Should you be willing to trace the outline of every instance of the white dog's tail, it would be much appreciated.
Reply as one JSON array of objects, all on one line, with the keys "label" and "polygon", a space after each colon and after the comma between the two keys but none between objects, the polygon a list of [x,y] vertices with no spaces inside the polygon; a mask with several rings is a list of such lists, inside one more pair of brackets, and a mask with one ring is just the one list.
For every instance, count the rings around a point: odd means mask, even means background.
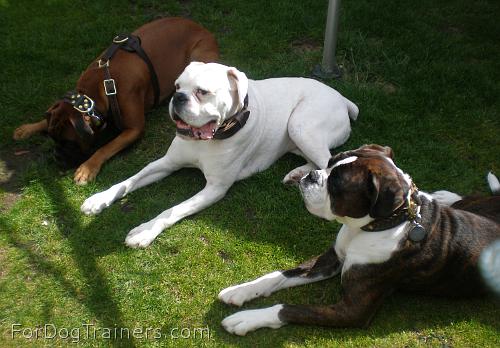
[{"label": "white dog's tail", "polygon": [[346,104],[348,110],[348,114],[349,116],[352,120],[356,120],[358,116],[359,112],[359,110],[357,106],[352,102],[346,98],[342,96],[344,101]]},{"label": "white dog's tail", "polygon": [[493,195],[500,195],[500,183],[498,178],[491,172],[490,171],[487,175],[487,180],[491,191]]}]

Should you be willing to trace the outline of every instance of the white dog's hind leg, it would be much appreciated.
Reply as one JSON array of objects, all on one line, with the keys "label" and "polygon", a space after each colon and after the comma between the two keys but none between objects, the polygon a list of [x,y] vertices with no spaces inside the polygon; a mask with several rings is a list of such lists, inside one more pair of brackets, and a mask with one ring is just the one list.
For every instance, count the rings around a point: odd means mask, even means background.
[{"label": "white dog's hind leg", "polygon": [[203,190],[199,192],[194,196],[187,200],[163,212],[153,219],[136,227],[129,232],[125,240],[126,245],[133,248],[140,247],[146,247],[165,229],[171,226],[183,218],[196,213],[213,204],[224,197],[232,182],[229,184],[217,185],[208,183]]},{"label": "white dog's hind leg", "polygon": [[331,156],[330,149],[341,145],[348,139],[351,130],[349,117],[347,107],[342,99],[333,97],[329,99],[316,97],[314,100],[302,101],[296,106],[288,122],[288,133],[291,139],[303,155],[307,161],[313,164],[320,169],[325,169]]},{"label": "white dog's hind leg", "polygon": [[432,193],[431,194],[432,198],[438,202],[439,203],[445,205],[450,206],[454,203],[462,199],[462,197],[455,193],[449,191],[443,190],[439,190],[441,191],[436,191]]},{"label": "white dog's hind leg", "polygon": [[110,206],[115,201],[123,197],[127,194],[139,188],[162,179],[182,166],[171,160],[171,156],[167,153],[165,156],[155,161],[150,163],[135,175],[129,178],[124,181],[114,185],[107,190],[93,195],[85,200],[81,207],[81,211],[87,215],[98,214],[105,208]]}]

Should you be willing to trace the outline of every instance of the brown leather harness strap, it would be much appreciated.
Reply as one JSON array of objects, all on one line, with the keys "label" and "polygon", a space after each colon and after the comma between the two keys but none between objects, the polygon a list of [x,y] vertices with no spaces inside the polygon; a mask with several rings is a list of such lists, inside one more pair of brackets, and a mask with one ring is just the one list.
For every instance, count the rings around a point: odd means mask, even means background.
[{"label": "brown leather harness strap", "polygon": [[104,69],[104,74],[105,78],[103,82],[106,96],[107,95],[109,102],[111,111],[115,125],[118,129],[122,129],[121,120],[121,115],[119,105],[117,98],[117,90],[115,81],[111,76],[109,69],[110,61],[119,48],[130,52],[134,52],[140,56],[146,64],[149,70],[154,92],[154,107],[158,106],[159,101],[160,91],[157,75],[151,61],[141,46],[140,38],[130,34],[120,34],[113,39],[113,42],[103,54],[97,62],[99,67]]}]

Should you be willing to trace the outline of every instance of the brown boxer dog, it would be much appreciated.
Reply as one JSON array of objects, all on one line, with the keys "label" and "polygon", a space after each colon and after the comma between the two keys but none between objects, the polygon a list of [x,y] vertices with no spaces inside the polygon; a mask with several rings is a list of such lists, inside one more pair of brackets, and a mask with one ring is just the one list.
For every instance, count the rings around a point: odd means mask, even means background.
[{"label": "brown boxer dog", "polygon": [[[312,171],[300,180],[299,187],[307,208],[311,213],[329,220],[337,220],[343,224],[334,245],[323,254],[290,270],[273,272],[250,282],[224,289],[218,296],[225,303],[239,306],[247,301],[260,296],[267,296],[280,289],[318,281],[341,274],[343,296],[337,304],[325,306],[279,304],[268,308],[238,312],[224,319],[222,324],[227,331],[240,335],[262,327],[278,328],[288,323],[343,327],[362,327],[368,325],[385,298],[397,290],[444,296],[467,296],[483,293],[486,289],[478,268],[478,259],[482,250],[500,238],[500,195],[482,198],[466,199],[447,191],[439,191],[430,195],[418,190],[408,175],[394,165],[392,149],[371,144],[355,150],[341,153],[331,159],[327,169]],[[492,175],[490,183],[496,180]]]},{"label": "brown boxer dog", "polygon": [[34,134],[47,131],[56,143],[55,153],[58,160],[67,166],[79,166],[75,172],[74,179],[77,184],[84,184],[95,178],[104,162],[142,136],[145,126],[145,113],[172,94],[175,88],[174,81],[191,61],[214,62],[219,56],[217,43],[213,35],[199,24],[185,18],[164,18],[145,24],[130,35],[118,35],[113,41],[113,47],[101,54],[82,74],[76,85],[76,91],[67,93],[63,99],[56,102],[47,110],[45,119],[35,123],[22,125],[14,131],[13,138],[17,140],[27,138]]}]

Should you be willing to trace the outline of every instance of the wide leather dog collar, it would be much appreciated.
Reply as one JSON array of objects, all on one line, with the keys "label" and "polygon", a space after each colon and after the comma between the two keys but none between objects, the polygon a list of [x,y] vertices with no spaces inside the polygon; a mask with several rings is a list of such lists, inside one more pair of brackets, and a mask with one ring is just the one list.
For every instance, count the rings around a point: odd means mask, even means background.
[{"label": "wide leather dog collar", "polygon": [[[227,120],[222,123],[220,127],[216,130],[213,136],[213,139],[223,140],[229,138],[235,134],[241,129],[243,128],[249,118],[250,112],[247,108],[248,106],[248,94],[244,100],[244,104],[243,108],[233,115]],[[183,129],[177,128],[177,134],[190,137],[194,137],[193,131],[189,128]]]},{"label": "wide leather dog collar", "polygon": [[420,215],[420,210],[422,203],[418,195],[418,189],[412,181],[407,201],[403,205],[399,207],[387,218],[378,218],[366,225],[361,227],[361,230],[369,232],[377,232],[386,230],[397,226],[406,221],[410,222],[408,233],[408,238],[414,242],[419,242],[423,240],[427,234],[426,231],[420,223],[421,216]]}]

